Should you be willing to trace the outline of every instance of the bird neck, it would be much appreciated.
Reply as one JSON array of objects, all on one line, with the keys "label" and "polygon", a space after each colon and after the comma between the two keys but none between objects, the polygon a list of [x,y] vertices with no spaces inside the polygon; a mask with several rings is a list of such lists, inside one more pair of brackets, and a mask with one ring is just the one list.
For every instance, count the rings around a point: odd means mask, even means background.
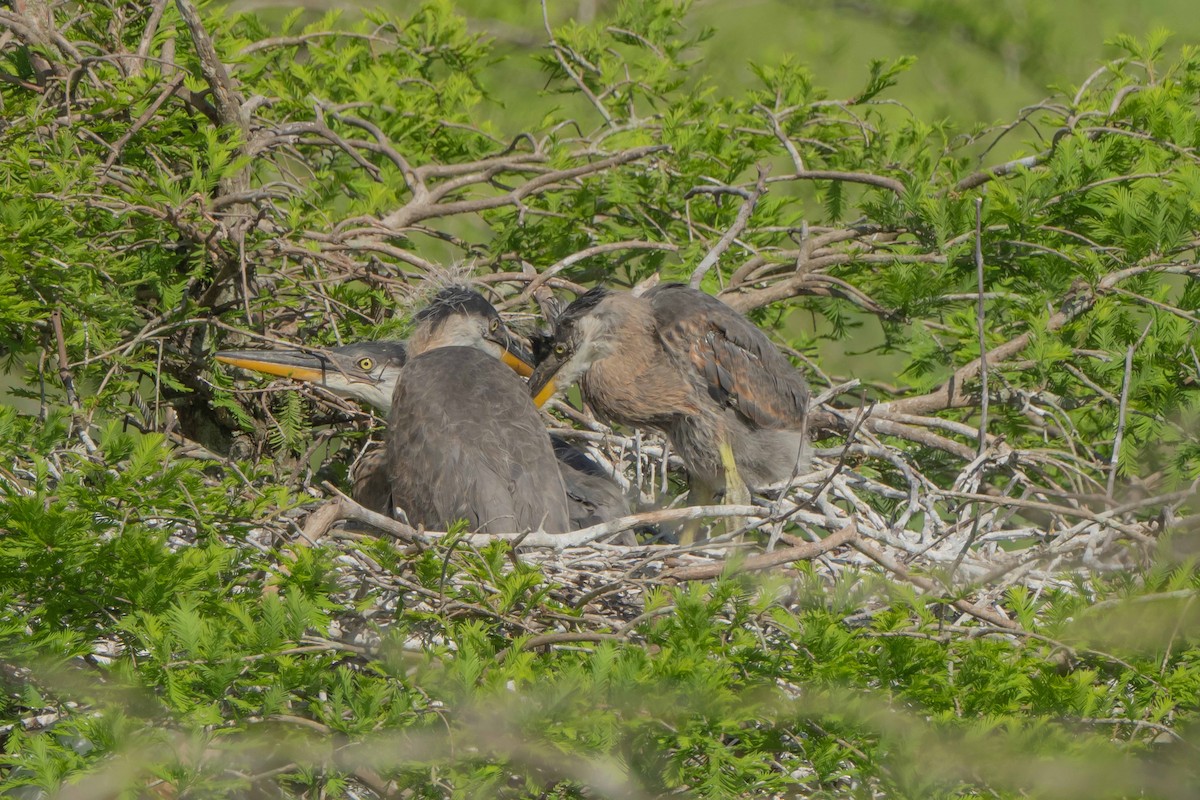
[{"label": "bird neck", "polygon": [[475,348],[493,356],[498,356],[497,348],[483,338],[477,321],[465,315],[456,315],[419,325],[413,331],[409,339],[409,356],[415,357],[427,351],[443,347],[458,346]]}]

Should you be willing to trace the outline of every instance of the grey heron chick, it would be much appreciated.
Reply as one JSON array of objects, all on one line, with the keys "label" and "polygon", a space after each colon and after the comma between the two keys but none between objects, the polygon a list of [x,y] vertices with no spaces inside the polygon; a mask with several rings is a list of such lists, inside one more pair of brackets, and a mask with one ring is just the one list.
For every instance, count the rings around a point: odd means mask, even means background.
[{"label": "grey heron chick", "polygon": [[[244,369],[319,385],[332,393],[358,401],[375,409],[385,420],[390,414],[392,397],[407,359],[407,346],[404,341],[382,341],[361,342],[309,353],[298,350],[229,350],[216,353],[216,360]],[[566,488],[570,526],[577,529],[612,520],[630,513],[630,504],[623,491],[595,460],[560,436],[550,434],[550,441]],[[391,490],[386,460],[380,450],[365,455],[352,478],[354,499],[380,513],[391,512]]]},{"label": "grey heron chick", "polygon": [[[524,383],[500,359],[529,370],[529,358],[511,336],[495,309],[478,293],[460,286],[441,290],[417,315],[388,407],[387,460],[391,498],[413,524],[443,530],[464,518],[473,531],[489,533],[543,530],[554,534],[569,529],[565,488],[551,444]],[[293,362],[269,372],[355,388],[377,403],[378,375],[371,357],[363,355],[353,367],[307,371]],[[240,354],[222,353],[221,360],[240,366],[254,366]]]},{"label": "grey heron chick", "polygon": [[548,436],[524,382],[498,359],[521,352],[495,309],[477,292],[460,286],[441,290],[414,318],[415,325],[408,342],[408,358],[392,397],[387,444],[393,501],[407,512],[411,522],[440,530],[463,518],[474,532],[491,533],[539,530],[557,534],[569,530],[566,491]]}]

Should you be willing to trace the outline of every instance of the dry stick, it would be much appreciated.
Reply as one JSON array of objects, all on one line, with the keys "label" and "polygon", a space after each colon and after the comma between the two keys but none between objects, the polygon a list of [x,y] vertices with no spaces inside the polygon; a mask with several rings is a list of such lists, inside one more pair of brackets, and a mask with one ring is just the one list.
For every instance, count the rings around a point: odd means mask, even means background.
[{"label": "dry stick", "polygon": [[988,378],[988,366],[985,329],[984,264],[982,249],[982,198],[975,198],[975,260],[978,296],[977,307],[977,324],[980,354],[980,379],[982,387],[981,402],[981,417],[979,427],[979,456],[983,455],[987,448],[988,413],[989,403]]},{"label": "dry stick", "polygon": [[516,298],[503,304],[508,307],[518,306],[525,302],[544,284],[564,269],[593,256],[624,250],[652,250],[672,252],[678,252],[679,248],[675,244],[634,240],[629,240],[596,245],[567,256],[531,278],[525,287]]},{"label": "dry stick", "polygon": [[[440,203],[413,201],[392,212],[380,220],[382,225],[393,230],[402,229],[424,220],[469,213],[474,213],[510,205],[515,205],[525,198],[551,186],[607,170],[670,149],[668,145],[648,145],[620,152],[615,155],[579,166],[541,174],[518,187],[499,195]],[[388,235],[391,231],[383,231],[380,235]]]},{"label": "dry stick", "polygon": [[[793,516],[812,504],[833,482],[845,467],[846,461],[853,443],[863,422],[869,417],[874,401],[870,406],[860,403],[859,411],[846,436],[846,443],[839,454],[838,460],[823,481],[810,493],[806,499],[798,503],[791,509],[777,518],[768,521],[772,523],[785,523]],[[767,546],[769,552],[782,534],[781,525],[777,533],[773,535]],[[797,477],[794,470],[793,475],[789,480],[789,484]],[[780,494],[780,500],[787,491],[786,486]]]},{"label": "dry stick", "polygon": [[[498,539],[513,540],[523,536],[523,546],[551,548],[557,550],[585,545],[612,534],[647,525],[712,518],[741,517],[763,517],[765,509],[752,505],[722,506],[711,505],[670,508],[629,515],[568,533],[552,534],[537,532],[530,534],[474,534],[464,539],[475,546],[483,546]],[[447,534],[431,533],[430,537],[441,537]]]},{"label": "dry stick", "polygon": [[[865,304],[861,298],[865,297],[861,291],[854,289],[844,282],[816,272],[817,270],[853,262],[888,264],[911,263],[925,263],[946,264],[945,255],[927,253],[910,255],[898,253],[879,252],[873,253],[831,252],[826,255],[805,260],[790,276],[759,289],[743,289],[733,293],[725,293],[724,299],[727,304],[744,313],[777,302],[793,297],[802,290],[827,296],[843,296],[875,313],[884,313],[877,303]],[[814,282],[832,285],[823,287],[813,287]]]},{"label": "dry stick", "polygon": [[1116,475],[1126,422],[1128,397],[1132,374],[1132,363],[1135,350],[1140,347],[1148,334],[1153,324],[1153,319],[1147,325],[1142,334],[1136,342],[1128,347],[1125,357],[1123,384],[1120,398],[1118,423],[1114,441],[1106,487],[1106,496],[1111,500],[1114,492]]},{"label": "dry stick", "polygon": [[[935,593],[939,591],[937,584],[930,579],[910,573],[904,566],[863,539],[850,539],[850,546],[904,580],[928,592]],[[1002,616],[998,613],[965,600],[960,599],[951,601],[952,606],[976,618],[1005,629],[1015,632],[1025,633],[1019,624]]]},{"label": "dry stick", "polygon": [[[983,494],[951,491],[938,491],[936,494],[945,498],[954,498],[994,505],[1044,511],[1052,514],[1088,520],[1100,524],[1109,526],[1145,544],[1151,544],[1154,540],[1138,532],[1133,526],[1115,521],[1115,517],[1128,511],[1147,505],[1146,501],[1114,507],[1102,512],[1094,512],[1088,509],[1057,505],[1050,503],[1013,497],[987,495]],[[1191,489],[1182,492],[1175,492],[1148,499],[1155,503],[1177,499],[1187,496]]]},{"label": "dry stick", "polygon": [[706,273],[710,270],[746,227],[757,203],[766,190],[767,166],[759,164],[758,169],[758,178],[754,189],[743,203],[732,225],[696,267],[689,280],[689,287],[698,289]]},{"label": "dry stick", "polygon": [[301,537],[296,540],[296,544],[308,547],[315,545],[322,539],[333,525],[343,518],[340,506],[340,498],[335,497],[309,514],[301,531]]},{"label": "dry stick", "polygon": [[962,179],[953,187],[952,191],[957,193],[967,191],[997,178],[1008,175],[1020,168],[1030,168],[1036,166],[1046,160],[1051,151],[1017,159],[994,167],[987,168],[972,174]]},{"label": "dry stick", "polygon": [[71,406],[73,421],[77,430],[77,435],[89,454],[94,454],[99,450],[87,432],[87,426],[81,415],[81,407],[68,361],[65,338],[63,331],[61,309],[55,308],[51,314],[51,320],[57,343],[57,354],[59,365],[59,376],[66,392],[68,401]]},{"label": "dry stick", "polygon": [[[985,328],[984,266],[982,250],[982,197],[975,197],[975,247],[974,251],[977,281],[977,329],[980,353],[981,405],[977,459],[979,459],[980,483],[982,487],[983,458],[988,446],[987,436],[989,401],[988,370]],[[983,512],[983,507],[977,504],[971,529],[949,570],[949,579],[953,579],[968,551],[974,543],[978,534]]]},{"label": "dry stick", "polygon": [[846,526],[817,542],[801,542],[785,549],[747,557],[739,562],[729,562],[678,568],[662,573],[661,578],[682,581],[707,580],[726,574],[730,575],[767,569],[780,565],[802,560],[810,560],[825,554],[847,543],[852,543],[858,536],[856,524],[852,519]]},{"label": "dry stick", "polygon": [[799,180],[827,180],[832,181],[863,184],[889,190],[899,196],[903,196],[907,189],[901,181],[889,177],[867,173],[847,171],[819,170],[799,170],[792,174],[770,179],[769,183]]},{"label": "dry stick", "polygon": [[[762,517],[765,509],[755,506],[691,506],[632,514],[569,533],[551,534],[545,532],[468,534],[456,540],[478,548],[499,540],[517,542],[526,547],[550,548],[557,550],[585,545],[609,535],[641,526],[706,518],[743,517]],[[406,542],[428,545],[437,543],[449,536],[447,532],[419,531],[410,526],[366,508],[327,482],[323,487],[338,499],[339,519],[353,520],[375,527],[388,535]]]},{"label": "dry stick", "polygon": [[326,482],[322,486],[338,499],[338,519],[355,521],[371,526],[392,537],[408,543],[431,545],[435,540],[404,523],[366,508],[343,493],[330,483]]}]

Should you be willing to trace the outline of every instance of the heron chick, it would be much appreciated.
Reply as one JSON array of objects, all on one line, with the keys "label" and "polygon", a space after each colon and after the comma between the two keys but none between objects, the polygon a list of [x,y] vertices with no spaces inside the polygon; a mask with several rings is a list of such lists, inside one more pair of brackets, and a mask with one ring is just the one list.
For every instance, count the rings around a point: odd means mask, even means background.
[{"label": "heron chick", "polygon": [[415,317],[415,326],[408,343],[408,362],[403,368],[392,399],[387,446],[393,499],[416,524],[443,529],[460,519],[466,519],[474,531],[489,533],[537,530],[561,534],[569,529],[565,487],[548,437],[523,381],[497,360],[507,354],[529,364],[494,308],[478,293],[460,286],[441,290]]},{"label": "heron chick", "polygon": [[[216,360],[247,370],[284,377],[317,385],[337,395],[358,401],[373,408],[385,419],[390,415],[392,397],[407,359],[406,342],[378,340],[344,345],[310,353],[298,350],[229,350],[216,353]],[[550,440],[566,488],[570,525],[573,530],[612,520],[630,513],[630,504],[623,491],[594,459],[559,436],[550,433]],[[382,451],[373,451],[362,457],[352,477],[352,495],[359,503],[381,513],[391,513],[391,489],[386,459]]]},{"label": "heron chick", "polygon": [[809,392],[805,379],[752,322],[716,298],[681,284],[661,284],[640,296],[594,287],[571,303],[557,321],[548,354],[530,377],[530,389],[539,407],[559,389],[578,382],[584,399],[599,415],[614,423],[662,431],[683,461],[693,481],[709,498],[724,490],[727,503],[749,503],[749,490],[790,478],[804,462]]},{"label": "heron chick", "polygon": [[462,518],[479,532],[507,532],[542,529],[548,532],[565,532],[569,525],[563,479],[548,436],[523,382],[512,371],[530,374],[530,358],[506,328],[494,308],[480,294],[462,287],[445,288],[417,316],[409,342],[358,343],[322,352],[280,351],[221,351],[216,359],[239,367],[319,384],[338,394],[362,400],[388,415],[387,458],[372,464],[376,471],[355,478],[356,498],[365,493],[374,507],[385,506],[388,495],[413,523],[442,530]]}]

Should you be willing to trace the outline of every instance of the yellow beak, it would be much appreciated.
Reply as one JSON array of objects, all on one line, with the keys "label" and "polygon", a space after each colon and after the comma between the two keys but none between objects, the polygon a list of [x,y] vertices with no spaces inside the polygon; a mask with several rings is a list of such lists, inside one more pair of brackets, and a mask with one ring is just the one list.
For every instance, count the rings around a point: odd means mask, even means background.
[{"label": "yellow beak", "polygon": [[512,369],[519,375],[526,378],[532,375],[533,369],[530,364],[506,349],[501,353],[501,361]]},{"label": "yellow beak", "polygon": [[533,398],[534,405],[538,408],[542,408],[547,401],[555,394],[557,390],[556,382],[552,377]]},{"label": "yellow beak", "polygon": [[322,371],[303,366],[229,355],[215,355],[217,361],[251,371],[309,382],[319,382],[322,378]]}]

